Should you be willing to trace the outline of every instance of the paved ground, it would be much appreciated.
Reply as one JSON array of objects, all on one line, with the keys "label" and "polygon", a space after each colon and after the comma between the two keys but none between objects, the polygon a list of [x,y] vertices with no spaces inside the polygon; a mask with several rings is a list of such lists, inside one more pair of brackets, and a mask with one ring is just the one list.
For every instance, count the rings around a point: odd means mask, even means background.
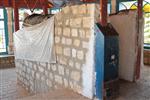
[{"label": "paved ground", "polygon": [[26,90],[19,85],[17,83],[17,79],[15,71],[15,68],[10,68],[12,69],[0,69],[0,100],[16,100],[16,98],[20,98],[28,96],[29,94]]},{"label": "paved ground", "polygon": [[[23,88],[18,84],[17,83],[16,77],[15,70],[14,68],[10,69],[6,69],[0,70],[0,100],[88,100],[80,95],[76,94],[73,92],[69,90],[59,89],[61,90],[52,91],[48,93],[44,94],[40,94],[33,96],[29,96],[29,93]],[[132,83],[124,81],[121,81],[120,88],[120,96],[115,100],[150,100],[150,66],[146,66],[142,68],[142,75],[140,80],[136,83]]]},{"label": "paved ground", "polygon": [[91,100],[89,99],[88,99],[70,90],[66,89],[59,89],[57,90],[51,91],[47,93],[39,94],[32,96],[20,99],[17,100]]}]

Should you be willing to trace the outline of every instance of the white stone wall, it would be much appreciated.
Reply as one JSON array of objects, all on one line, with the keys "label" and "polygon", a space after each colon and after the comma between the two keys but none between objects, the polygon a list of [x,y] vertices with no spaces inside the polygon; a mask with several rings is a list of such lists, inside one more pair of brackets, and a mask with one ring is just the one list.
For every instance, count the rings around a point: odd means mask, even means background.
[{"label": "white stone wall", "polygon": [[96,8],[97,8],[95,4],[85,4],[81,5],[78,5],[65,7],[61,12],[55,15],[55,48],[57,60],[57,64],[52,64],[36,62],[20,60],[16,60],[16,64],[18,76],[18,80],[20,80],[27,89],[33,93],[49,91],[47,90],[55,88],[61,86],[68,88],[69,88],[90,98],[92,98],[94,93],[94,85],[93,81],[94,69],[94,51],[93,53],[94,47],[94,23],[96,18],[98,18],[99,17],[95,15]]}]

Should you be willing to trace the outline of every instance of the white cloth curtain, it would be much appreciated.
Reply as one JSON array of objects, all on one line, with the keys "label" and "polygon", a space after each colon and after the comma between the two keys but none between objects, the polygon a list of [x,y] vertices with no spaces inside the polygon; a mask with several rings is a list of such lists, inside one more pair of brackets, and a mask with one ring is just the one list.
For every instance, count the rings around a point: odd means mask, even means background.
[{"label": "white cloth curtain", "polygon": [[51,18],[39,24],[35,25],[31,27],[23,28],[18,31],[14,33],[14,37],[15,55],[15,59],[21,59],[33,61],[43,62],[54,63],[56,62],[54,46],[54,17],[51,17]]}]

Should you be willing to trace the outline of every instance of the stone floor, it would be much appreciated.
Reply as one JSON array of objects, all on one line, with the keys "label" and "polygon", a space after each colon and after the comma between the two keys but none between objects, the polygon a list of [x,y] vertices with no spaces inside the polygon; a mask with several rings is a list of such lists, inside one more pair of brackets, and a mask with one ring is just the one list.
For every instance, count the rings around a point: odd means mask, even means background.
[{"label": "stone floor", "polygon": [[19,85],[18,86],[17,79],[15,71],[15,68],[11,68],[9,69],[0,69],[0,100],[16,100],[18,98],[22,98],[28,96],[29,96],[29,94],[24,88]]},{"label": "stone floor", "polygon": [[32,96],[20,99],[17,100],[91,100],[89,99],[88,99],[72,91],[68,89],[56,89],[58,90],[51,91],[47,93],[39,94]]},{"label": "stone floor", "polygon": [[[1,69],[0,72],[0,100],[88,100],[80,95],[76,94],[73,92],[69,90],[65,90],[61,89],[60,90],[52,91],[48,93],[44,94],[39,94],[34,96],[30,96],[30,94],[23,88],[17,83],[16,75],[15,70],[14,68],[10,69]],[[120,96],[115,100],[150,100],[150,66],[143,66],[141,73],[142,71],[141,79],[135,83],[132,83],[124,81],[120,81]]]},{"label": "stone floor", "polygon": [[21,87],[17,81],[17,77],[15,72],[15,68],[10,68],[12,69],[0,69],[0,100],[90,100],[86,98],[85,98],[82,96],[78,94],[74,93],[74,92],[67,89],[60,89],[53,91],[51,91],[47,93],[34,95],[35,96],[30,95],[23,87]]},{"label": "stone floor", "polygon": [[132,83],[124,81],[121,81],[120,84],[120,94],[119,98],[116,99],[119,100],[150,100],[150,66],[144,66],[141,71],[141,79],[136,82],[137,83]]}]

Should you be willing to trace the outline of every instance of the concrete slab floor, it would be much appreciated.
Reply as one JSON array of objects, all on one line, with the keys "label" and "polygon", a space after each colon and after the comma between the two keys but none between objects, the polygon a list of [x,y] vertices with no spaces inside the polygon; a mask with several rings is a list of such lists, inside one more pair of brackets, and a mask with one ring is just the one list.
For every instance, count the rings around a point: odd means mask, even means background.
[{"label": "concrete slab floor", "polygon": [[125,81],[120,81],[120,93],[119,98],[115,99],[118,100],[150,100],[150,66],[144,66],[143,68],[142,66],[141,72],[141,76],[140,80],[139,80],[135,83],[133,83]]},{"label": "concrete slab floor", "polygon": [[[71,91],[66,89],[61,89],[53,91],[51,91],[47,93],[43,94],[39,94],[32,96],[22,87],[18,84],[17,83],[16,75],[15,70],[15,68],[11,68],[13,69],[1,69],[0,72],[0,100],[89,100],[86,98],[82,97],[82,96]],[[150,66],[144,66],[142,69],[141,79],[135,83],[128,82],[124,81],[120,81],[120,96],[115,100],[150,100]]]}]

